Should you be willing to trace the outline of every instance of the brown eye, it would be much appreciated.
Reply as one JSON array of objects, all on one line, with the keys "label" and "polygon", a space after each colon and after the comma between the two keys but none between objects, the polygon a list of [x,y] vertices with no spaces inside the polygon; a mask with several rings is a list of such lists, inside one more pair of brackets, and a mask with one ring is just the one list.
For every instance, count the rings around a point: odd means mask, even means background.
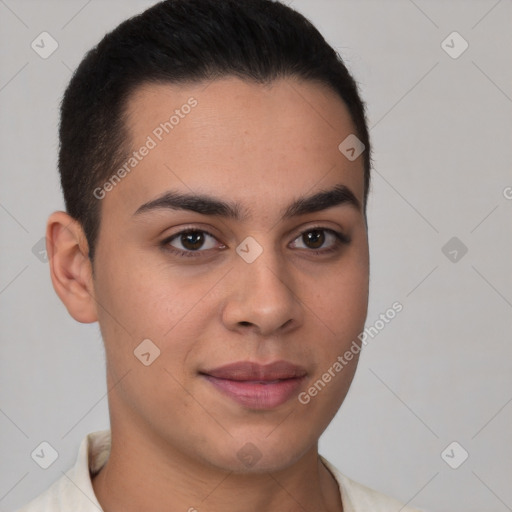
[{"label": "brown eye", "polygon": [[200,230],[185,230],[174,235],[165,241],[164,244],[175,250],[185,253],[191,253],[195,252],[199,253],[216,247],[216,238],[208,232]]},{"label": "brown eye", "polygon": [[303,231],[292,243],[292,247],[300,249],[308,249],[313,253],[318,255],[331,253],[341,249],[342,246],[350,244],[350,238],[340,232],[335,231],[331,229],[318,227],[314,227]]},{"label": "brown eye", "polygon": [[303,233],[302,238],[307,247],[314,249],[321,248],[324,243],[326,238],[323,230],[313,230]]},{"label": "brown eye", "polygon": [[180,240],[184,248],[188,250],[195,250],[200,249],[204,242],[205,238],[203,233],[197,231],[195,232],[182,233],[180,236]]}]

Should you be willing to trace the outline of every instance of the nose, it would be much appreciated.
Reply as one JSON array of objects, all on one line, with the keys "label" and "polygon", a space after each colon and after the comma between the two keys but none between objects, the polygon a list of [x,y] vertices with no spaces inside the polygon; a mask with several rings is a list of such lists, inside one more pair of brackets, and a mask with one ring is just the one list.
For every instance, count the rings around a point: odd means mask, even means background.
[{"label": "nose", "polygon": [[264,251],[254,262],[248,263],[241,258],[235,263],[235,267],[230,274],[230,287],[227,300],[224,306],[222,314],[224,325],[231,330],[252,330],[261,336],[280,335],[295,329],[303,322],[303,307],[297,295],[296,287],[290,272],[285,271],[284,264]]}]

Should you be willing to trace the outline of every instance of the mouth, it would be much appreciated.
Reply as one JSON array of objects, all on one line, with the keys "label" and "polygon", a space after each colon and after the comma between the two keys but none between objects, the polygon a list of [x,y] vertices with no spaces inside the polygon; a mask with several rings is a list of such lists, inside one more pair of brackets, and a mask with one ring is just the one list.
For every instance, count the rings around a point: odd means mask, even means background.
[{"label": "mouth", "polygon": [[229,397],[242,406],[253,409],[271,409],[283,404],[296,395],[297,390],[301,385],[307,374],[304,368],[285,361],[278,361],[264,365],[247,361],[241,361],[217,368],[198,372],[201,376],[223,395]]}]

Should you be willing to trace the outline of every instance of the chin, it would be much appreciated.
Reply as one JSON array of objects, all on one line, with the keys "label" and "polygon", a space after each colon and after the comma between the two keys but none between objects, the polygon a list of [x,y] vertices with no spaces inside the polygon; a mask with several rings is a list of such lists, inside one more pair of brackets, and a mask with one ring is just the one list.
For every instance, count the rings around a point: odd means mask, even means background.
[{"label": "chin", "polygon": [[297,439],[296,429],[292,434],[284,430],[279,435],[277,431],[269,435],[266,429],[265,434],[253,435],[247,435],[239,434],[229,442],[218,448],[223,451],[213,455],[209,462],[227,471],[243,474],[259,474],[284,470],[293,464],[315,446],[315,440],[309,442],[305,439]]}]

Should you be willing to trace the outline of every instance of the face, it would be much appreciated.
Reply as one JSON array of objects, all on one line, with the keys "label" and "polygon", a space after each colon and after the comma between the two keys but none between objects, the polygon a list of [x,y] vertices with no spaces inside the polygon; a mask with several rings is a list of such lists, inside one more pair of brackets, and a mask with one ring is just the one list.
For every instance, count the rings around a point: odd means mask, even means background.
[{"label": "face", "polygon": [[[313,448],[345,398],[357,364],[356,336],[362,331],[367,311],[369,270],[367,234],[363,209],[363,156],[351,162],[338,150],[338,144],[355,131],[347,109],[335,93],[317,84],[282,79],[266,86],[228,78],[196,85],[148,85],[137,90],[128,101],[126,121],[130,131],[131,151],[123,171],[96,193],[101,203],[101,223],[94,264],[94,294],[107,356],[112,426],[131,436],[157,439],[159,443],[195,460],[228,470],[267,471],[286,467]],[[352,360],[342,357],[351,350]]]}]

